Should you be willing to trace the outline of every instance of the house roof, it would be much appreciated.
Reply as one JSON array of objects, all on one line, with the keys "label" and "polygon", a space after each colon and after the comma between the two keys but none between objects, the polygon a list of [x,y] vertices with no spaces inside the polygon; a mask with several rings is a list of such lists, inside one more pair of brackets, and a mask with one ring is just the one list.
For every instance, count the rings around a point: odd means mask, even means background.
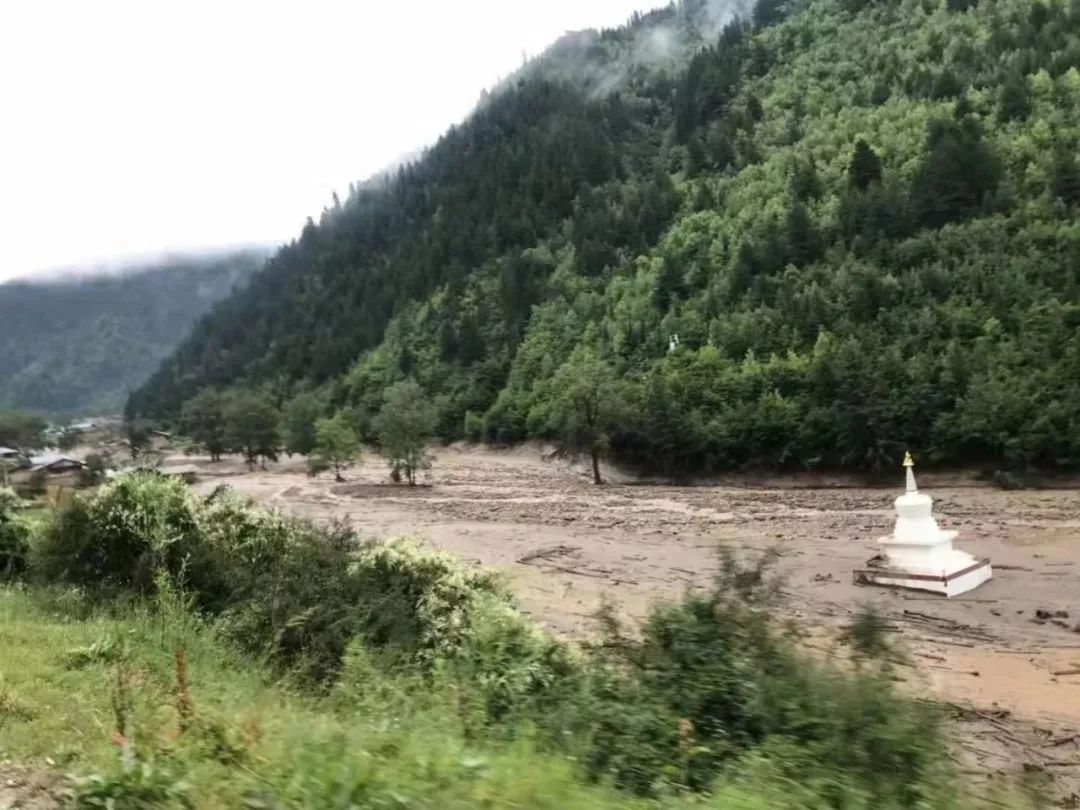
[{"label": "house roof", "polygon": [[81,467],[86,466],[82,461],[60,454],[50,453],[31,457],[30,462],[33,470],[37,470],[46,469],[63,462]]}]

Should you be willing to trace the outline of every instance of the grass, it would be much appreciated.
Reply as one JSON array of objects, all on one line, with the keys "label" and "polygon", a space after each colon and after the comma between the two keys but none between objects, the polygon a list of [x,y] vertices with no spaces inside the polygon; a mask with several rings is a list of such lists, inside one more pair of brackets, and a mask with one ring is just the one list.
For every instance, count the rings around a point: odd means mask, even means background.
[{"label": "grass", "polygon": [[[0,753],[25,765],[44,768],[47,760],[76,777],[99,773],[106,784],[119,778],[123,742],[117,742],[117,674],[126,682],[130,747],[140,762],[153,767],[166,787],[149,806],[236,807],[451,807],[621,808],[702,805],[702,800],[638,801],[603,786],[582,784],[572,758],[543,753],[524,735],[501,746],[469,743],[458,719],[435,698],[414,708],[388,695],[389,684],[372,684],[366,703],[334,694],[312,696],[293,689],[216,639],[213,631],[181,612],[150,613],[136,608],[111,616],[100,613],[77,616],[82,603],[68,592],[15,587],[0,589]],[[177,701],[175,649],[184,648],[193,719],[188,731],[181,732]],[[735,785],[725,790],[724,808],[770,807]]]},{"label": "grass", "polygon": [[[453,708],[454,691],[427,690],[427,700],[394,679],[380,679],[318,696],[298,688],[240,654],[177,603],[155,612],[135,607],[106,613],[86,610],[84,601],[68,590],[0,587],[0,757],[25,765],[65,771],[77,779],[97,775],[83,786],[82,806],[95,806],[94,790],[121,797],[114,807],[273,808],[431,807],[450,808],[653,808],[709,807],[742,810],[825,807],[819,794],[776,772],[773,761],[751,757],[710,795],[691,794],[652,800],[636,799],[603,784],[585,784],[574,757],[545,752],[524,732],[499,744],[472,741]],[[184,650],[190,716],[183,732],[176,680],[176,649]],[[117,680],[126,684],[128,746],[117,737]],[[141,801],[120,763],[125,749],[137,759]]]}]

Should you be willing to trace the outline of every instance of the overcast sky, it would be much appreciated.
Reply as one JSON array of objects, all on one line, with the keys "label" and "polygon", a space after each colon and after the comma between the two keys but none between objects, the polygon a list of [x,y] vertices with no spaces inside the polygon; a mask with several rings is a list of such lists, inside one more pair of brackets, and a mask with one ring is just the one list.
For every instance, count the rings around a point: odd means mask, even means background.
[{"label": "overcast sky", "polygon": [[202,0],[175,2],[103,0],[5,2],[0,24],[0,280],[162,252],[288,240],[338,192],[400,157],[432,142],[450,124],[463,118],[485,89],[568,30],[620,24],[635,10],[664,4],[659,0],[356,0],[349,2]]}]

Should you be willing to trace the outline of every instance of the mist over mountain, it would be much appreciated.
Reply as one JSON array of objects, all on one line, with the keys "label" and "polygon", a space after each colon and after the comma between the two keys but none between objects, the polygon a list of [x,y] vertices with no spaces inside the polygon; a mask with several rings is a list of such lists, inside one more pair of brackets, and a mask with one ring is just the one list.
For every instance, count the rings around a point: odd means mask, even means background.
[{"label": "mist over mountain", "polygon": [[626,408],[610,439],[614,453],[648,468],[688,471],[746,466],[874,468],[897,461],[908,447],[937,462],[1074,467],[1080,464],[1080,237],[1075,224],[1080,195],[1080,5],[1022,0],[762,0],[752,7],[686,0],[612,30],[571,33],[487,94],[471,117],[380,183],[361,183],[279,251],[243,290],[219,303],[128,403],[128,413],[168,419],[204,388],[257,387],[282,404],[303,388],[318,387],[364,431],[389,384],[414,378],[438,407],[441,435],[503,441],[564,436],[558,382],[576,368],[600,369],[622,383]]},{"label": "mist over mountain", "polygon": [[275,251],[273,245],[253,243],[195,249],[168,249],[154,250],[93,261],[47,267],[29,273],[7,277],[0,280],[0,284],[27,284],[36,285],[57,282],[73,282],[83,279],[93,279],[140,274],[156,268],[175,267],[179,268],[196,266],[218,259],[224,259],[247,254],[268,257]]},{"label": "mist over mountain", "polygon": [[212,304],[230,294],[264,263],[269,252],[264,248],[213,251],[205,255],[173,255],[138,264],[118,263],[91,271],[84,269],[32,281],[13,281],[0,284],[0,408],[22,408],[54,413],[96,414],[120,411],[129,391],[145,379],[171,351]]}]

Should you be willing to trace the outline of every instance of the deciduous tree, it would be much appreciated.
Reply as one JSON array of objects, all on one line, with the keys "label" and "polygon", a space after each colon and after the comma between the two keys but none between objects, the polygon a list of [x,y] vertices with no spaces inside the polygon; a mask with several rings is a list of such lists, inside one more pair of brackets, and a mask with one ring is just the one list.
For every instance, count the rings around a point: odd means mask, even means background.
[{"label": "deciduous tree", "polygon": [[333,469],[336,481],[343,481],[341,470],[356,460],[360,455],[360,442],[346,414],[340,412],[333,417],[320,419],[314,425],[315,441],[313,449],[315,456]]},{"label": "deciduous tree", "polygon": [[427,446],[433,435],[437,421],[437,413],[416,381],[409,380],[397,383],[386,390],[383,405],[375,419],[374,425],[379,444],[379,452],[389,461],[394,477],[404,477],[410,485],[414,485],[417,472],[430,466],[430,458]]},{"label": "deciduous tree", "polygon": [[185,403],[181,413],[181,427],[189,437],[203,446],[210,455],[212,463],[219,461],[226,448],[226,427],[225,410],[226,400],[221,393],[213,389],[206,389],[195,397]]},{"label": "deciduous tree", "polygon": [[279,412],[267,397],[256,391],[242,390],[232,392],[227,396],[224,408],[225,436],[227,447],[243,454],[250,467],[261,461],[264,468],[266,460],[276,460],[280,445],[278,432]]},{"label": "deciduous tree", "polygon": [[603,483],[599,465],[600,458],[608,451],[613,433],[629,412],[628,393],[627,387],[619,382],[612,367],[600,357],[594,349],[582,346],[576,349],[569,359],[555,373],[551,384],[555,398],[555,415],[557,423],[570,443],[589,451],[594,484]]},{"label": "deciduous tree", "polygon": [[298,394],[288,401],[282,409],[281,431],[284,449],[288,454],[308,455],[316,449],[317,441],[316,424],[325,414],[327,409],[325,399],[315,392],[307,391]]}]

